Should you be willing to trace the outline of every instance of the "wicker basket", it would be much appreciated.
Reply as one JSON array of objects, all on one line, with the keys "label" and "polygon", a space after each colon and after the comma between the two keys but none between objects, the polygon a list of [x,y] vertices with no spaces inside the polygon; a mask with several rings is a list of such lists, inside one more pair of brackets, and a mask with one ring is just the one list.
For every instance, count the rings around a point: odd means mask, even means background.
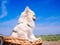
[{"label": "wicker basket", "polygon": [[32,42],[25,39],[16,38],[9,36],[0,36],[0,45],[42,45],[42,40],[37,40]]}]

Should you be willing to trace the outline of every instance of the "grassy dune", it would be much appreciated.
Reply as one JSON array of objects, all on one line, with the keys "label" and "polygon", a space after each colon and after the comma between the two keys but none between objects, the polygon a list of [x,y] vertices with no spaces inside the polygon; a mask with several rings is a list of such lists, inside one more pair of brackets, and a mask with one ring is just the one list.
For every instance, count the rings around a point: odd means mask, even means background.
[{"label": "grassy dune", "polygon": [[45,41],[60,41],[60,34],[55,34],[57,35],[46,35],[36,36],[37,38],[40,37]]}]

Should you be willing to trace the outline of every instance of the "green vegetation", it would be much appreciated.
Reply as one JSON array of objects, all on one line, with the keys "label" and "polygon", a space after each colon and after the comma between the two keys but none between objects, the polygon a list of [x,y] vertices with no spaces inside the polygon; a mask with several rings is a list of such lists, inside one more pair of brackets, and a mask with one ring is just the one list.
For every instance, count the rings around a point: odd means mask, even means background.
[{"label": "green vegetation", "polygon": [[48,41],[59,41],[60,39],[60,34],[55,34],[57,35],[46,35],[36,36],[37,38],[40,37],[43,39],[41,40]]}]

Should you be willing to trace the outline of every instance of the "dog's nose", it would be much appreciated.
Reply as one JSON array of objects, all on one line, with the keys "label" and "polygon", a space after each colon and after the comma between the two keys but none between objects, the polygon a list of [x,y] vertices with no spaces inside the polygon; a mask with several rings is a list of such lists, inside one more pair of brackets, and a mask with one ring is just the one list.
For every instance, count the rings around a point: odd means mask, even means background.
[{"label": "dog's nose", "polygon": [[36,17],[34,17],[33,20],[34,22],[36,19]]},{"label": "dog's nose", "polygon": [[37,19],[32,19],[35,21]]}]

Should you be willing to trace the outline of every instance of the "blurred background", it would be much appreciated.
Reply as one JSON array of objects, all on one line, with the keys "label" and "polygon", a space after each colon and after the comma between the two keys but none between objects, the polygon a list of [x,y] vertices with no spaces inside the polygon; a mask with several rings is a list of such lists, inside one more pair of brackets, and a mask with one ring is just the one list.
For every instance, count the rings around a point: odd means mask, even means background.
[{"label": "blurred background", "polygon": [[37,35],[54,35],[58,34],[59,36],[60,32],[60,0],[0,0],[0,34],[6,35],[7,36],[11,34],[14,27],[17,25],[19,17],[20,17],[20,15],[24,10],[26,6],[27,6],[32,10],[34,11],[36,15],[36,19],[35,24],[36,24],[34,30],[34,34]]}]

